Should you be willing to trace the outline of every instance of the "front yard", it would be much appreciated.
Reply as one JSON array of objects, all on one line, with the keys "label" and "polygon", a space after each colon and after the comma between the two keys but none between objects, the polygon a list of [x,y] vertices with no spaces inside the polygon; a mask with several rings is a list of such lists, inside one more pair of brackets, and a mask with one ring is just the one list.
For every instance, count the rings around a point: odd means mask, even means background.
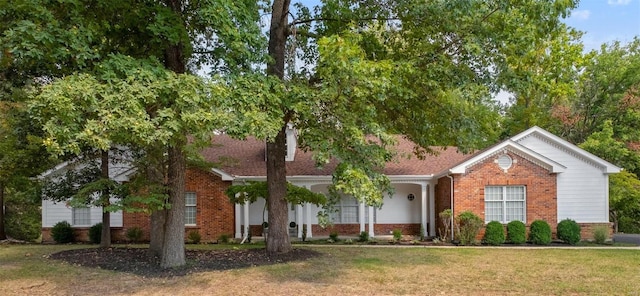
[{"label": "front yard", "polygon": [[[59,251],[91,247],[87,245],[0,245],[0,295],[271,295],[524,295],[583,295],[587,294],[612,295],[640,295],[640,248],[613,249],[535,248],[465,248],[338,246],[294,246],[317,251],[320,255],[307,260],[218,271],[199,271],[182,276],[160,277],[149,277],[132,273],[85,267],[52,259],[48,256]],[[192,248],[209,250],[218,248],[245,249],[239,245],[188,245]]]}]

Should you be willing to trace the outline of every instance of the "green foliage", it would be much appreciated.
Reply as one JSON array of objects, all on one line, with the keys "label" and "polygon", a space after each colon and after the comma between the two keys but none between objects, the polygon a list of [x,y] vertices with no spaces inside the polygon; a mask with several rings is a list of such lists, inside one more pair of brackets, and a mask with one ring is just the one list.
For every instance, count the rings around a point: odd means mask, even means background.
[{"label": "green foliage", "polygon": [[419,241],[424,241],[425,239],[425,230],[423,225],[421,224],[420,228]]},{"label": "green foliage", "polygon": [[70,224],[66,221],[62,221],[57,223],[52,227],[51,232],[52,237],[56,243],[66,243],[73,242],[75,239],[74,232]]},{"label": "green foliage", "polygon": [[604,244],[609,238],[609,228],[605,226],[597,226],[593,231],[594,241],[598,244]]},{"label": "green foliage", "polygon": [[231,238],[232,237],[228,234],[221,234],[218,238],[218,243],[225,244],[229,243]]},{"label": "green foliage", "polygon": [[89,232],[89,238],[91,243],[96,244],[100,244],[101,240],[102,228],[102,223],[98,223],[90,227]]},{"label": "green foliage", "polygon": [[[190,243],[195,244],[199,244],[201,240],[201,236],[199,232],[196,230],[191,230],[188,234],[187,238]],[[247,242],[250,242],[250,238],[249,241]]]},{"label": "green foliage", "polygon": [[361,242],[368,242],[370,240],[369,233],[366,231],[362,231],[359,235],[359,237],[358,241]]},{"label": "green foliage", "polygon": [[395,229],[392,231],[393,239],[395,242],[399,242],[401,240],[402,236],[402,231],[399,229]]},{"label": "green foliage", "polygon": [[307,226],[308,225],[304,224],[302,226],[302,241],[305,242],[307,237]]},{"label": "green foliage", "polygon": [[624,233],[633,233],[640,234],[640,220],[636,220],[631,217],[623,216],[619,218],[618,224],[618,231]]},{"label": "green foliage", "polygon": [[610,175],[609,178],[610,183],[609,190],[609,212],[611,220],[614,224],[614,230],[627,233],[640,233],[640,181],[635,174],[624,170],[619,173]]},{"label": "green foliage", "polygon": [[[247,202],[251,203],[255,202],[258,198],[264,198],[268,197],[267,182],[255,182],[251,181],[244,185],[232,185],[224,192],[229,198],[232,203],[243,204]],[[311,203],[319,206],[328,203],[325,194],[313,192],[306,188],[287,183],[287,192],[285,199],[290,203],[296,204]]]},{"label": "green foliage", "polygon": [[507,224],[507,241],[514,244],[524,244],[526,241],[526,226],[523,222],[516,220],[512,221]]},{"label": "green foliage", "polygon": [[15,192],[11,192],[6,195],[5,208],[5,226],[7,235],[15,239],[27,241],[33,241],[39,238],[42,232],[41,217],[41,201],[36,186],[32,184],[27,191]]},{"label": "green foliage", "polygon": [[453,222],[453,217],[452,210],[450,209],[446,209],[439,213],[439,218],[440,218],[443,225],[443,227],[439,230],[440,238],[439,236],[440,241],[447,241],[451,239],[451,226]]},{"label": "green foliage", "polygon": [[483,240],[486,244],[491,245],[502,245],[505,241],[504,226],[500,222],[496,221],[492,221],[487,224],[485,228],[485,232]]},{"label": "green foliage", "polygon": [[558,238],[568,244],[573,245],[577,244],[581,239],[581,227],[574,220],[568,219],[564,219],[558,223],[557,228],[557,234]]},{"label": "green foliage", "polygon": [[552,235],[551,228],[547,222],[543,220],[537,220],[532,222],[530,226],[529,239],[530,242],[537,245],[549,245],[552,239]]},{"label": "green foliage", "polygon": [[477,244],[476,238],[479,232],[483,225],[483,220],[471,211],[466,211],[459,214],[455,219],[457,234],[458,239],[462,245],[473,245]]},{"label": "green foliage", "polygon": [[126,236],[129,241],[133,243],[138,243],[142,241],[143,234],[143,230],[141,228],[137,227],[131,227],[126,230]]},{"label": "green foliage", "polygon": [[329,238],[334,242],[337,242],[338,240],[338,232],[334,230],[329,234]]}]

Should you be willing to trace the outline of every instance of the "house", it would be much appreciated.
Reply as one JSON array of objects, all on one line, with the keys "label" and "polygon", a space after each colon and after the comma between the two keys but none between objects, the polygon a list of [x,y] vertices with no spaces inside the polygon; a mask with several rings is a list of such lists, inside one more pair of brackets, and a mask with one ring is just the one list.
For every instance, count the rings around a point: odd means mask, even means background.
[{"label": "house", "polygon": [[[452,209],[455,215],[468,210],[474,212],[487,222],[494,220],[504,223],[518,219],[528,225],[535,220],[541,219],[547,221],[555,232],[555,225],[567,217],[582,225],[582,238],[591,238],[594,227],[604,225],[610,226],[608,210],[608,176],[621,169],[538,127],[534,127],[484,150],[468,155],[458,153],[454,147],[436,148],[439,153],[420,159],[414,157],[400,157],[383,168],[395,189],[394,197],[386,197],[381,208],[370,207],[348,196],[342,197],[332,218],[334,225],[329,228],[320,228],[316,214],[320,209],[312,204],[291,205],[289,209],[290,236],[301,238],[305,230],[306,237],[325,236],[334,231],[341,235],[356,235],[366,230],[370,236],[388,235],[397,228],[404,234],[435,236],[442,227],[437,214],[446,209]],[[199,231],[203,241],[216,241],[222,234],[239,238],[246,236],[244,229],[248,229],[253,237],[262,235],[262,225],[267,219],[265,200],[243,205],[230,203],[224,192],[231,184],[266,180],[265,143],[252,138],[241,142],[220,134],[213,139],[216,145],[201,151],[206,160],[223,163],[220,167],[209,171],[191,169],[187,170],[185,221],[186,232]],[[327,192],[335,162],[317,169],[310,154],[297,149],[295,130],[287,130],[288,149],[286,159],[288,181],[316,192]],[[87,228],[100,221],[100,209],[79,210],[70,208],[63,203],[43,202],[43,240],[50,240],[50,229],[57,221],[66,220],[73,224],[81,238],[85,237]],[[115,240],[124,239],[124,232],[130,227],[140,227],[148,240],[149,218],[145,213],[112,213],[112,235]],[[399,136],[397,148],[399,155],[410,155],[415,144]],[[113,177],[122,179],[125,173]]]}]

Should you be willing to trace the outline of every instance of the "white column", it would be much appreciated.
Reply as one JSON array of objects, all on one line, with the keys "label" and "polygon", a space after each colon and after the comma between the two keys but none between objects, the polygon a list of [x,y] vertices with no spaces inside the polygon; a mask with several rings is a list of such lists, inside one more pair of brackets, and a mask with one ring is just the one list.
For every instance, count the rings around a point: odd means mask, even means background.
[{"label": "white column", "polygon": [[431,208],[428,204],[427,193],[427,187],[426,183],[422,184],[421,185],[421,229],[424,233],[420,235],[428,236],[430,232],[427,228],[427,210]]},{"label": "white column", "polygon": [[434,183],[432,183],[428,185],[428,189],[429,211],[429,234],[433,236],[435,236],[436,231],[435,230],[436,219],[435,204],[435,188]]},{"label": "white column", "polygon": [[359,205],[359,214],[360,232],[366,231],[365,230],[365,203],[363,202],[362,201]]},{"label": "white column", "polygon": [[241,213],[241,208],[240,204],[235,204],[235,230],[236,228],[235,238],[239,239],[242,238],[241,231],[241,218],[242,220]]},{"label": "white column", "polygon": [[310,203],[306,203],[305,205],[306,211],[306,216],[307,234],[307,238],[309,238],[313,237],[312,233],[311,212],[311,205]]},{"label": "white column", "polygon": [[302,205],[298,204],[296,206],[296,223],[298,227],[297,228],[297,236],[298,238],[302,238],[302,233],[303,223],[304,223],[302,218],[303,216],[302,209]]},{"label": "white column", "polygon": [[248,234],[250,229],[249,214],[249,202],[245,202],[244,207],[244,225],[245,231],[244,235],[246,238]]},{"label": "white column", "polygon": [[369,232],[368,230],[369,234],[370,237],[374,237],[374,207],[370,206],[369,209]]}]

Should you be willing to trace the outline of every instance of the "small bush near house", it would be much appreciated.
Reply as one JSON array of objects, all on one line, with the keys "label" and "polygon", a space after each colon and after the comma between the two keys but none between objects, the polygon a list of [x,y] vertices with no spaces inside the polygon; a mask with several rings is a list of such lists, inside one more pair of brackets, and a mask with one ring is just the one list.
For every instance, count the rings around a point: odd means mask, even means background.
[{"label": "small bush near house", "polygon": [[444,242],[449,240],[451,236],[451,232],[452,218],[453,215],[451,209],[446,209],[439,213],[439,218],[440,218],[443,225],[443,227],[439,229],[439,230],[440,238],[439,236],[440,241]]},{"label": "small bush near house", "polygon": [[604,244],[609,238],[609,231],[608,227],[604,226],[597,226],[594,230],[594,241],[598,244]]},{"label": "small bush near house", "polygon": [[514,244],[524,244],[526,241],[526,226],[523,222],[516,220],[512,221],[507,224],[507,241],[508,241]]},{"label": "small bush near house", "polygon": [[226,244],[230,242],[230,235],[226,234],[223,234],[218,237],[218,243]]},{"label": "small bush near house", "polygon": [[552,234],[551,229],[549,225],[546,221],[542,220],[536,220],[531,224],[530,228],[529,239],[533,244],[540,245],[549,245],[551,242]]},{"label": "small bush near house", "polygon": [[484,238],[483,239],[486,244],[491,245],[502,245],[505,241],[504,227],[500,222],[496,221],[491,221],[486,225],[485,230]]},{"label": "small bush near house", "polygon": [[457,237],[462,245],[472,245],[477,244],[476,237],[482,227],[483,223],[482,219],[472,212],[466,211],[460,214],[455,220],[456,226],[458,233]]},{"label": "small bush near house", "polygon": [[102,223],[98,223],[94,225],[89,229],[89,238],[91,243],[96,244],[100,244],[101,240],[102,228]]},{"label": "small bush near house", "polygon": [[74,235],[73,230],[70,224],[66,221],[62,221],[57,223],[52,227],[51,234],[55,242],[60,243],[66,243],[73,242],[74,240]]},{"label": "small bush near house", "polygon": [[558,238],[568,244],[573,245],[577,244],[581,239],[581,229],[579,225],[573,220],[569,219],[566,219],[557,224],[557,234]]},{"label": "small bush near house", "polygon": [[133,243],[137,243],[141,242],[143,236],[143,232],[141,228],[137,227],[134,227],[127,229],[126,234],[127,239],[131,242]]},{"label": "small bush near house", "polygon": [[367,231],[363,231],[359,234],[359,237],[358,241],[361,242],[368,242],[370,238],[369,239],[369,235]]},{"label": "small bush near house", "polygon": [[199,244],[201,240],[201,236],[199,232],[196,230],[191,230],[188,234],[187,238],[190,243],[195,244]]},{"label": "small bush near house", "polygon": [[329,235],[329,237],[332,241],[337,242],[338,240],[338,233],[336,231],[332,231]]},{"label": "small bush near house", "polygon": [[393,236],[393,240],[396,242],[399,242],[402,238],[402,231],[399,229],[394,229],[392,232]]}]

